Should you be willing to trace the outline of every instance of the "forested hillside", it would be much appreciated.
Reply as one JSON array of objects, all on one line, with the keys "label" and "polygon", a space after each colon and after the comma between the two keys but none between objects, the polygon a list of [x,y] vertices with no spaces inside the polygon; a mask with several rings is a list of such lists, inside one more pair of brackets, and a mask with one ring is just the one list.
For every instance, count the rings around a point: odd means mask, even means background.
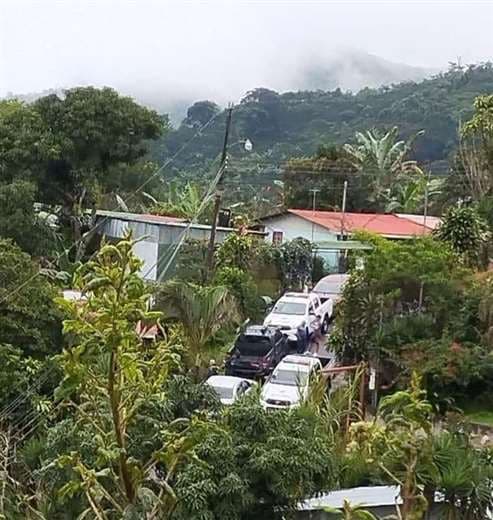
[{"label": "forested hillside", "polygon": [[[383,128],[398,126],[403,137],[407,137],[422,129],[426,132],[416,142],[414,158],[443,171],[444,163],[456,145],[458,125],[472,114],[472,102],[477,95],[493,92],[493,65],[489,63],[468,67],[451,66],[448,72],[418,83],[411,82],[375,89],[366,88],[356,93],[344,92],[339,89],[332,91],[303,91],[280,94],[270,90],[259,88],[248,93],[234,110],[231,144],[247,137],[254,143],[254,152],[247,156],[240,146],[233,146],[230,151],[232,155],[243,160],[242,164],[253,173],[275,171],[282,162],[291,157],[312,155],[321,144],[350,142],[356,132],[376,127]],[[190,139],[198,127],[216,114],[218,115],[204,131],[200,139],[194,140],[174,163],[175,169],[191,177],[199,177],[219,154],[223,138],[225,117],[216,103],[200,101],[189,108],[187,116],[178,128],[170,131],[154,145],[152,155],[154,160],[161,162],[174,153]]]}]

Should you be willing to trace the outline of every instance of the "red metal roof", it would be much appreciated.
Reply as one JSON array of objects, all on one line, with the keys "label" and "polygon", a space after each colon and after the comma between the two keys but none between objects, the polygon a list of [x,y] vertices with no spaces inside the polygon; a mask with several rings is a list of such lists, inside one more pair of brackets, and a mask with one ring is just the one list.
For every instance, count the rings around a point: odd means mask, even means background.
[{"label": "red metal roof", "polygon": [[[413,221],[407,218],[403,218],[393,214],[353,213],[344,213],[344,231],[350,233],[363,230],[379,234],[384,236],[397,237],[408,237],[431,233],[431,229]],[[341,232],[342,216],[341,212],[289,209],[288,212],[298,216],[332,231],[337,232]]]}]

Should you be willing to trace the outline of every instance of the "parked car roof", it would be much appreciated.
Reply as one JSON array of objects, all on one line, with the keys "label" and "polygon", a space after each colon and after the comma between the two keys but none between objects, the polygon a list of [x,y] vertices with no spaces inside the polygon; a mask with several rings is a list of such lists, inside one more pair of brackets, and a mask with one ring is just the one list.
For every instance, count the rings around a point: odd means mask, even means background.
[{"label": "parked car roof", "polygon": [[233,388],[239,383],[246,379],[234,376],[218,375],[214,375],[216,376],[211,376],[207,379],[206,383],[212,386],[215,386],[229,388]]},{"label": "parked car roof", "polygon": [[289,355],[284,357],[281,363],[284,364],[290,364],[300,366],[305,366],[310,368],[321,361],[316,357],[308,355]]},{"label": "parked car roof", "polygon": [[[328,293],[339,294],[341,291],[344,285],[348,280],[350,275],[348,274],[330,274],[320,279],[314,287],[312,292],[319,293]],[[333,290],[336,289],[336,291]]]},{"label": "parked car roof", "polygon": [[283,299],[284,297],[293,298],[299,298],[306,299],[310,297],[310,294],[308,293],[294,292],[288,292],[283,295]]}]

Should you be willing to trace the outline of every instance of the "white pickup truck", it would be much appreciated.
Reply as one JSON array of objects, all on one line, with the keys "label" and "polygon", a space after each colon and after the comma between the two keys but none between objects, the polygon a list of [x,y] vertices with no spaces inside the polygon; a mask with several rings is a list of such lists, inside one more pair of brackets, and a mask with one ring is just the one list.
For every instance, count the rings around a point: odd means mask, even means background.
[{"label": "white pickup truck", "polygon": [[321,329],[323,334],[327,331],[333,312],[333,303],[331,299],[328,299],[323,303],[317,294],[311,293],[304,293],[288,292],[281,297],[276,303],[273,308],[264,321],[264,326],[274,326],[278,327],[286,334],[302,334],[307,340],[316,330]]}]

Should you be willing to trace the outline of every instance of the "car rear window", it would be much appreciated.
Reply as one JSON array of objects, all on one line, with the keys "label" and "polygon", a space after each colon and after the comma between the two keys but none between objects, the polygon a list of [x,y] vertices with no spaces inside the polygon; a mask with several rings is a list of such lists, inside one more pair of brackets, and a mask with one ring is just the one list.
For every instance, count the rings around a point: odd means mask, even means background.
[{"label": "car rear window", "polygon": [[306,303],[286,302],[279,301],[276,305],[273,310],[274,313],[290,315],[304,315],[306,307]]},{"label": "car rear window", "polygon": [[271,383],[289,386],[304,386],[308,379],[308,371],[304,370],[287,370],[280,368],[275,371],[272,376],[270,380]]},{"label": "car rear window", "polygon": [[233,397],[233,387],[231,387],[215,386],[211,385],[214,390],[219,396],[222,399],[232,399]]},{"label": "car rear window", "polygon": [[236,346],[239,351],[242,355],[251,356],[264,356],[268,354],[271,349],[271,345],[268,339],[264,337],[242,335],[237,342]]},{"label": "car rear window", "polygon": [[327,282],[323,281],[318,283],[317,283],[314,289],[314,292],[328,293],[333,294],[338,294],[342,292],[344,281],[339,281]]}]

